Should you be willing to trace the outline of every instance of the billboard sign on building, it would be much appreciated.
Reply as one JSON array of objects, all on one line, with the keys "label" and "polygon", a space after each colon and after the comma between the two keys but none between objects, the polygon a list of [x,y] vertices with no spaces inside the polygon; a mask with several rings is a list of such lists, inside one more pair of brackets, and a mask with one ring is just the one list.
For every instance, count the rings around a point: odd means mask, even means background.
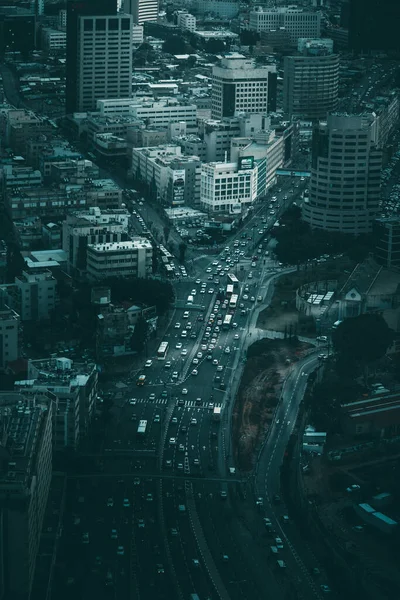
[{"label": "billboard sign on building", "polygon": [[250,170],[254,168],[254,156],[250,156],[246,157],[239,157],[238,160],[238,171],[246,170]]},{"label": "billboard sign on building", "polygon": [[230,211],[228,211],[232,214],[240,214],[242,210],[242,205],[239,203],[234,203],[230,205]]},{"label": "billboard sign on building", "polygon": [[174,170],[172,173],[172,205],[180,204],[184,204],[185,184],[185,174],[186,176],[185,170]]}]

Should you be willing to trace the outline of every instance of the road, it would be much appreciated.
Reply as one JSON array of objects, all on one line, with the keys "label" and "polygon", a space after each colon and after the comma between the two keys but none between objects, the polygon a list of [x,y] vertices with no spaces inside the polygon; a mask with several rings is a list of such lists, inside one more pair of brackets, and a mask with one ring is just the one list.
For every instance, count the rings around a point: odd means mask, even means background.
[{"label": "road", "polygon": [[[245,350],[256,337],[255,324],[257,309],[269,302],[270,282],[281,271],[268,250],[268,231],[288,202],[292,201],[291,182],[282,184],[272,209],[267,203],[257,206],[254,215],[217,258],[204,257],[194,263],[192,275],[174,281],[176,304],[163,340],[169,345],[166,357],[149,356],[147,364],[131,374],[112,409],[101,447],[93,459],[96,465],[90,478],[75,478],[69,486],[69,509],[75,520],[70,525],[66,566],[57,588],[58,597],[85,598],[88,589],[96,590],[96,597],[141,599],[188,598],[195,592],[202,599],[252,599],[269,595],[275,599],[286,598],[293,588],[315,593],[308,578],[304,578],[304,562],[284,556],[288,567],[284,574],[270,556],[270,543],[263,528],[262,517],[254,502],[255,482],[238,474],[229,476],[229,467],[234,467],[231,456],[229,426],[235,387],[239,381]],[[265,497],[266,508],[273,490],[279,491],[279,470],[286,442],[296,417],[297,405],[307,378],[300,376],[293,385],[288,381],[279,411],[284,411],[281,424],[275,425],[264,450],[269,459],[260,461],[256,481],[263,480],[265,484],[256,492]],[[237,283],[230,299],[218,289],[228,287],[228,273],[236,273]],[[140,421],[146,421],[146,433],[139,436],[137,432]],[[137,387],[138,376],[146,374],[146,384]],[[214,416],[214,408],[222,409],[221,421]],[[227,315],[232,315],[230,327],[223,324]],[[189,294],[193,296],[193,304],[187,304]],[[303,368],[312,368],[312,361]]]}]

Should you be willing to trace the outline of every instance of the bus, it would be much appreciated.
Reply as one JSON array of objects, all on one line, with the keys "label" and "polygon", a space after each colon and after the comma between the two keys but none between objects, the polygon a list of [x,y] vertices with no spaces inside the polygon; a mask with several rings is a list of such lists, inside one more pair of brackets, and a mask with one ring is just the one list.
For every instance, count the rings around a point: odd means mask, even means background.
[{"label": "bus", "polygon": [[223,321],[222,328],[226,330],[230,328],[232,324],[233,315],[229,314],[227,314],[224,319]]},{"label": "bus", "polygon": [[194,300],[193,296],[191,295],[189,295],[187,300],[187,304],[190,305],[192,305]]},{"label": "bus", "polygon": [[167,277],[172,277],[174,275],[174,271],[173,267],[169,264],[166,264],[165,267]]},{"label": "bus", "polygon": [[238,295],[235,295],[235,294],[231,296],[229,303],[229,308],[231,308],[236,309],[238,300]]},{"label": "bus", "polygon": [[234,291],[233,285],[229,284],[226,289],[226,297],[229,298],[233,295],[233,291]]},{"label": "bus", "polygon": [[169,343],[167,342],[162,342],[159,347],[157,352],[157,356],[159,360],[163,360],[166,358],[167,350],[168,352]]},{"label": "bus", "polygon": [[234,289],[237,289],[239,284],[239,282],[237,278],[234,274],[230,273],[228,273],[227,277],[230,284],[233,285]]},{"label": "bus", "polygon": [[138,425],[137,434],[141,436],[144,436],[146,432],[147,426],[147,420],[140,420]]}]

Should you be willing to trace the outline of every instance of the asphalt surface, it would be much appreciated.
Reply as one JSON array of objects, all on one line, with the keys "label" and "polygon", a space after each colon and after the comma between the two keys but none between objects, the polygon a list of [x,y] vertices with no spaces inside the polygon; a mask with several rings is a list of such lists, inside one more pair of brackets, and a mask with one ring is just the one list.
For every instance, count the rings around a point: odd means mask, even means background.
[{"label": "asphalt surface", "polygon": [[[176,305],[163,340],[169,345],[165,359],[148,356],[149,363],[134,371],[124,383],[111,411],[111,418],[100,447],[88,459],[95,461],[92,474],[70,478],[66,512],[72,515],[63,539],[63,569],[56,587],[57,598],[115,598],[127,598],[147,600],[176,598],[189,599],[194,592],[202,599],[224,599],[287,598],[298,589],[299,598],[319,598],[316,583],[303,575],[308,568],[300,557],[303,551],[291,541],[291,525],[284,535],[285,547],[280,551],[287,567],[280,570],[270,550],[271,542],[264,528],[263,517],[269,515],[279,522],[280,512],[271,503],[271,497],[279,491],[279,469],[306,382],[305,372],[312,368],[313,358],[294,379],[287,382],[275,425],[261,454],[255,480],[229,471],[234,465],[231,458],[229,427],[235,389],[244,363],[245,349],[256,337],[254,326],[257,310],[268,302],[271,281],[281,269],[271,257],[268,249],[268,231],[293,195],[288,190],[301,191],[288,182],[281,185],[273,215],[267,203],[258,205],[245,227],[217,258],[202,257],[193,264],[194,274],[175,281]],[[227,271],[235,273],[239,282],[234,292],[239,296],[236,309],[217,299],[218,288],[227,288]],[[232,313],[232,326],[226,329],[217,323]],[[137,431],[140,420],[146,420],[146,433],[140,436]],[[140,374],[146,374],[145,386],[135,385]],[[258,494],[263,497],[264,506],[258,508],[255,501]],[[221,420],[214,417],[214,408],[221,408]],[[193,306],[185,303],[195,289]],[[306,555],[306,563],[315,560]],[[221,259],[228,254],[230,262]]]}]

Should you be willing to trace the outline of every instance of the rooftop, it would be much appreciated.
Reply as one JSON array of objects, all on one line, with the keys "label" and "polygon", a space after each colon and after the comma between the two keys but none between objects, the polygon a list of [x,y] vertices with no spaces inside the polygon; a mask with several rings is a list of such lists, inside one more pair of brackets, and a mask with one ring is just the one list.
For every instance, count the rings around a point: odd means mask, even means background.
[{"label": "rooftop", "polygon": [[150,241],[144,238],[139,238],[139,239],[117,242],[109,243],[89,244],[87,248],[94,252],[99,253],[108,253],[126,251],[131,251],[139,249],[151,249],[152,247]]}]

